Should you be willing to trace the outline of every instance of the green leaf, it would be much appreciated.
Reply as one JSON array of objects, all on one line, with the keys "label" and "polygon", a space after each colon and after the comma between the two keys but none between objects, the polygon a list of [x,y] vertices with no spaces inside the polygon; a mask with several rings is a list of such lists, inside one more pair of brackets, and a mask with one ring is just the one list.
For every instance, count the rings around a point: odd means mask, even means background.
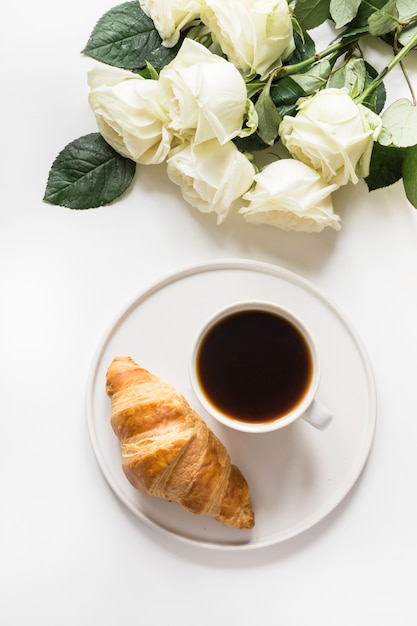
[{"label": "green leaf", "polygon": [[273,145],[278,135],[278,127],[282,120],[272,99],[269,92],[269,87],[267,84],[262,91],[255,105],[255,109],[258,116],[258,129],[257,131],[262,141],[269,145]]},{"label": "green leaf", "polygon": [[417,31],[417,23],[411,23],[411,24],[402,30],[398,38],[399,43],[403,46],[404,46],[416,35]]},{"label": "green leaf", "polygon": [[401,19],[405,18],[415,13],[416,9],[416,7],[415,0],[397,0],[397,6]]},{"label": "green leaf", "polygon": [[410,16],[415,13],[416,9],[416,7],[415,0],[397,0],[397,5],[398,9],[401,19],[405,18],[408,16]]},{"label": "green leaf", "polygon": [[114,7],[105,13],[97,23],[91,34],[83,53],[101,62],[117,67],[137,72],[146,68],[148,63],[156,68],[161,68],[174,58],[179,48],[180,42],[173,48],[164,47],[152,20],[143,12],[137,0],[133,0]]},{"label": "green leaf", "polygon": [[373,148],[370,165],[370,171],[368,176],[365,180],[369,190],[370,191],[393,184],[399,180],[402,176],[402,167],[406,149],[392,146],[383,146],[376,142]]},{"label": "green leaf", "polygon": [[[380,114],[385,104],[386,98],[386,91],[385,86],[382,81],[367,97],[362,103],[376,113]],[[367,62],[365,62],[366,73],[364,89],[366,89],[378,75],[378,72]]]},{"label": "green leaf", "polygon": [[314,57],[316,50],[315,42],[307,32],[303,32],[301,36],[297,31],[293,31],[293,36],[295,48],[290,58],[286,60],[285,65],[289,65],[296,64],[307,59]]},{"label": "green leaf", "polygon": [[335,88],[346,88],[353,99],[363,91],[365,86],[366,76],[366,68],[363,59],[358,57],[351,57],[347,63],[342,64],[340,68],[333,73],[329,81],[329,86]]},{"label": "green leaf", "polygon": [[354,27],[349,26],[344,29],[340,35],[340,41],[342,44],[353,37],[363,34],[367,34],[369,30],[367,21],[365,25],[361,25]]},{"label": "green leaf", "polygon": [[[397,6],[400,20],[405,20],[415,13],[416,9],[416,4],[415,0],[397,0]],[[410,39],[414,36],[417,31],[417,22],[412,22],[400,32],[398,39],[399,43],[403,46],[407,44]]]},{"label": "green leaf", "polygon": [[417,147],[415,144],[414,146],[407,148],[403,163],[402,170],[404,188],[407,198],[414,208],[417,208]]},{"label": "green leaf", "polygon": [[312,94],[315,91],[324,87],[331,72],[332,66],[328,60],[325,59],[313,65],[307,72],[303,73],[291,75],[291,79],[301,87],[306,95]]},{"label": "green leaf", "polygon": [[380,36],[395,30],[398,24],[398,19],[399,15],[397,7],[397,0],[390,0],[385,6],[371,15],[368,21],[370,34],[374,36]]},{"label": "green leaf", "polygon": [[417,107],[412,104],[412,102],[405,98],[401,98],[389,106],[382,115],[383,129],[383,138],[378,140],[385,145],[393,144],[399,147],[408,147],[417,144]]},{"label": "green leaf", "polygon": [[83,209],[94,208],[108,204],[124,193],[131,183],[135,173],[136,163],[120,155],[107,143],[99,133],[92,133],[79,138],[68,144],[56,158],[50,170],[44,197],[45,202],[74,209]]},{"label": "green leaf", "polygon": [[247,152],[251,153],[252,152],[262,151],[268,148],[268,145],[264,142],[262,140],[256,132],[250,135],[251,136],[240,138],[242,137],[236,137],[232,140],[239,150],[244,153]]},{"label": "green leaf", "polygon": [[270,91],[271,97],[281,116],[288,115],[295,115],[297,108],[297,102],[299,98],[305,95],[303,89],[290,77],[285,77],[272,87]]},{"label": "green leaf", "polygon": [[330,16],[330,0],[297,0],[295,5],[294,12],[296,18],[303,30],[309,30],[323,24]]},{"label": "green leaf", "polygon": [[331,16],[335,22],[336,28],[340,28],[344,26],[350,22],[356,15],[359,7],[361,3],[361,0],[343,0],[342,2],[339,0],[330,0],[330,12]]},{"label": "green leaf", "polygon": [[350,26],[352,28],[368,27],[368,21],[371,15],[376,11],[384,7],[391,0],[363,0],[359,7],[356,17],[351,21]]}]

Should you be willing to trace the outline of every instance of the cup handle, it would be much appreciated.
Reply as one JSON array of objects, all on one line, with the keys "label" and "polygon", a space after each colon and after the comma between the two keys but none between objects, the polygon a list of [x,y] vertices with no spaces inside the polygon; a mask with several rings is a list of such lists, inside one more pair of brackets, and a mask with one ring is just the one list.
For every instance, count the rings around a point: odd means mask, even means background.
[{"label": "cup handle", "polygon": [[332,420],[333,416],[329,410],[323,405],[314,399],[306,411],[302,416],[305,421],[312,425],[319,430],[323,430],[328,427]]}]

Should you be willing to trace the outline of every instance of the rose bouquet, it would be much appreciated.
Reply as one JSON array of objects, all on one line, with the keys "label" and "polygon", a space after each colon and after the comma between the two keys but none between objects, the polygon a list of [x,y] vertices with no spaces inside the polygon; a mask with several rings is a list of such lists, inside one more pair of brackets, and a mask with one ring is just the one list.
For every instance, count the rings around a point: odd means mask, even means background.
[{"label": "rose bouquet", "polygon": [[[168,178],[179,187],[186,202],[204,213],[214,213],[219,224],[234,210],[248,222],[269,224],[288,230],[318,232],[327,227],[340,229],[340,218],[334,211],[332,193],[342,186],[365,179],[369,192],[402,180],[408,201],[417,208],[417,103],[403,59],[417,46],[417,12],[414,0],[150,0],[132,0],[113,8],[103,15],[94,28],[83,52],[97,62],[88,73],[89,101],[99,129],[68,144],[56,158],[50,169],[44,201],[75,209],[94,208],[114,201],[131,186],[137,165],[165,164]],[[403,73],[411,99],[402,98],[386,106],[385,77],[395,67]],[[370,65],[363,52],[362,39],[368,45],[377,39],[393,50],[390,62],[380,70]],[[317,50],[313,30],[326,22],[333,38],[323,50]]]}]

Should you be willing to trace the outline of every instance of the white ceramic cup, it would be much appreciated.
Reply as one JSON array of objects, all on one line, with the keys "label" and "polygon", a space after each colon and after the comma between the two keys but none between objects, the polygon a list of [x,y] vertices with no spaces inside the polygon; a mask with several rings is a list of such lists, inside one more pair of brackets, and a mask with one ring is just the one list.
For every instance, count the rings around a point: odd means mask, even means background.
[{"label": "white ceramic cup", "polygon": [[[189,365],[190,380],[195,394],[199,402],[210,415],[223,424],[234,429],[249,433],[263,433],[280,429],[301,418],[321,430],[327,427],[332,419],[332,413],[315,399],[319,387],[321,372],[321,365],[317,347],[311,333],[300,318],[287,309],[272,302],[254,300],[234,303],[218,311],[201,326],[194,340]],[[304,348],[309,356],[309,376],[299,396],[289,409],[277,417],[269,415],[267,419],[258,416],[254,419],[247,416],[243,418],[232,410],[221,408],[205,385],[203,370],[201,370],[202,354],[202,347],[213,335],[212,331],[219,328],[225,321],[229,322],[241,313],[254,313],[271,314],[290,325],[292,330],[303,343]],[[227,381],[228,366],[219,362],[218,367],[223,369],[222,381]],[[216,359],[220,362],[226,350],[221,349]],[[244,342],[243,333],[238,343]],[[240,353],[239,358],[240,364],[244,358]],[[249,368],[253,363],[248,363]],[[224,386],[227,390],[227,382]]]}]

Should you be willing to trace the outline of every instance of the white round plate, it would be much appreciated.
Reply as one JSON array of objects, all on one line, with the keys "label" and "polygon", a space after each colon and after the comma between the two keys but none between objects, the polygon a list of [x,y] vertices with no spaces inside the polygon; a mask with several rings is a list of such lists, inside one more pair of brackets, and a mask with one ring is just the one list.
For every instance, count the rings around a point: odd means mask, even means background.
[{"label": "white round plate", "polygon": [[[292,272],[270,264],[241,260],[229,260],[209,263],[188,268],[159,282],[137,297],[117,318],[102,341],[92,365],[87,394],[87,411],[90,436],[98,462],[108,482],[121,501],[139,518],[155,529],[200,546],[225,549],[251,549],[278,543],[295,536],[319,522],[339,504],[357,480],[367,460],[374,434],[376,415],[375,386],[371,366],[360,339],[346,318],[310,283]],[[290,309],[304,320],[315,336],[322,360],[322,376],[318,397],[333,413],[334,419],[326,431],[319,431],[302,420],[277,432],[258,435],[236,432],[215,422],[201,407],[193,394],[188,375],[188,361],[193,340],[202,323],[217,310],[235,301],[245,299],[261,299],[273,301]],[[233,463],[237,464],[249,483],[256,520],[255,528],[249,532],[227,528],[207,516],[196,516],[183,510],[178,504],[144,495],[133,488],[122,473],[119,443],[110,426],[111,405],[105,390],[106,371],[114,356],[128,356],[166,382],[173,383],[227,446]]]}]

